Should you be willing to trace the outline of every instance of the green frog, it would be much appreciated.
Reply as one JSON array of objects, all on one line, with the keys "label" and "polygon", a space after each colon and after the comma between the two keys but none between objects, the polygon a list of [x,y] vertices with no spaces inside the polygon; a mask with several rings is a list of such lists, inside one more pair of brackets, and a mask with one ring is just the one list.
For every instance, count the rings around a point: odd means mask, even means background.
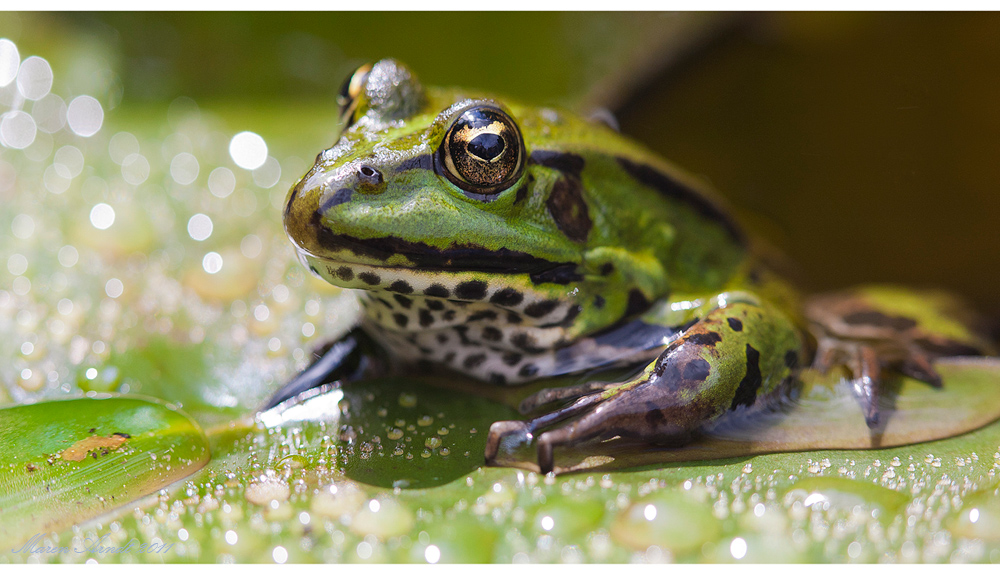
[{"label": "green frog", "polygon": [[[989,353],[988,344],[959,318],[952,302],[894,288],[872,287],[806,298],[762,264],[744,230],[714,194],[689,175],[618,133],[607,119],[582,117],[560,109],[530,106],[469,90],[425,88],[404,64],[388,59],[360,67],[345,83],[338,100],[343,129],[334,145],[317,156],[315,164],[287,194],[283,224],[304,266],[333,285],[358,290],[363,311],[358,326],[272,398],[270,407],[331,380],[348,381],[383,373],[446,371],[492,386],[515,386],[558,376],[579,376],[572,384],[542,389],[520,404],[527,421],[498,421],[490,428],[485,458],[491,464],[505,442],[532,442],[541,472],[553,470],[557,448],[616,436],[652,443],[680,442],[731,413],[760,409],[794,385],[798,371],[811,364],[823,370],[843,365],[871,428],[879,426],[882,375],[893,370],[941,386],[932,362],[938,357]],[[628,367],[632,375],[604,378],[585,377]]]}]

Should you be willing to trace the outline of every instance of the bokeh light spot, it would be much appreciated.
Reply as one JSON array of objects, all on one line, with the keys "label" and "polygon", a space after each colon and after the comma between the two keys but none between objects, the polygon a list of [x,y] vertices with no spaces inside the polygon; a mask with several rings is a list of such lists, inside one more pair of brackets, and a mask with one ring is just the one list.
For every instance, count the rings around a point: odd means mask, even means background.
[{"label": "bokeh light spot", "polygon": [[102,106],[95,98],[87,95],[82,95],[73,99],[70,103],[67,110],[67,121],[71,130],[78,135],[85,137],[89,137],[97,133],[100,129],[103,123],[104,113]]},{"label": "bokeh light spot", "polygon": [[239,167],[249,170],[254,170],[262,166],[268,158],[268,149],[266,143],[262,137],[255,133],[247,131],[243,131],[235,135],[230,142],[229,151],[233,160]]},{"label": "bokeh light spot", "polygon": [[115,220],[115,211],[111,206],[105,203],[97,203],[92,209],[90,213],[90,220],[93,226],[98,229],[103,230],[110,228],[113,224]]}]

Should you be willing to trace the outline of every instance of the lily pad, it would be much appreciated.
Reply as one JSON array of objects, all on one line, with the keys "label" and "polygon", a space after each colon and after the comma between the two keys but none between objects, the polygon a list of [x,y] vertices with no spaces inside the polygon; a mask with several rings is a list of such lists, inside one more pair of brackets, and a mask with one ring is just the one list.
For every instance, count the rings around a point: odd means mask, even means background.
[{"label": "lily pad", "polygon": [[200,469],[210,458],[207,440],[200,427],[185,414],[158,400],[107,396],[46,402],[0,409],[0,445],[5,446],[0,458],[0,541],[0,547],[14,551],[27,541],[30,546],[41,547],[41,535],[49,531],[56,531],[119,507],[160,489]]}]

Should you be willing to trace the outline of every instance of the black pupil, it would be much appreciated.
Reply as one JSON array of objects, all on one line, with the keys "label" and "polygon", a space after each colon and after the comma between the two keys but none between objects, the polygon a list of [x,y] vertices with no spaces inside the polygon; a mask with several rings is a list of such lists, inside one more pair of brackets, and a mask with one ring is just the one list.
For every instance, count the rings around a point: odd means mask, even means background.
[{"label": "black pupil", "polygon": [[477,136],[470,141],[467,148],[471,154],[485,161],[491,161],[501,155],[505,148],[505,143],[502,137],[496,134],[488,133],[484,133]]}]

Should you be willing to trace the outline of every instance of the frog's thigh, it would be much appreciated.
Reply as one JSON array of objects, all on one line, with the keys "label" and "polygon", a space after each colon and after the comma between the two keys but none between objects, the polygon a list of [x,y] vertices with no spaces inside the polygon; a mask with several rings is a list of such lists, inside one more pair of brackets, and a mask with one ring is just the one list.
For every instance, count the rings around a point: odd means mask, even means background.
[{"label": "frog's thigh", "polygon": [[[775,390],[790,377],[801,360],[802,346],[801,335],[784,315],[768,307],[744,303],[738,303],[713,311],[692,327],[633,379],[598,393],[596,398],[574,404],[570,409],[580,405],[578,418],[541,434],[538,439],[539,464],[544,472],[552,468],[552,451],[555,446],[579,442],[594,438],[619,436],[656,442],[683,436],[729,411],[752,406],[762,397]],[[535,421],[553,421],[551,414]]]}]

